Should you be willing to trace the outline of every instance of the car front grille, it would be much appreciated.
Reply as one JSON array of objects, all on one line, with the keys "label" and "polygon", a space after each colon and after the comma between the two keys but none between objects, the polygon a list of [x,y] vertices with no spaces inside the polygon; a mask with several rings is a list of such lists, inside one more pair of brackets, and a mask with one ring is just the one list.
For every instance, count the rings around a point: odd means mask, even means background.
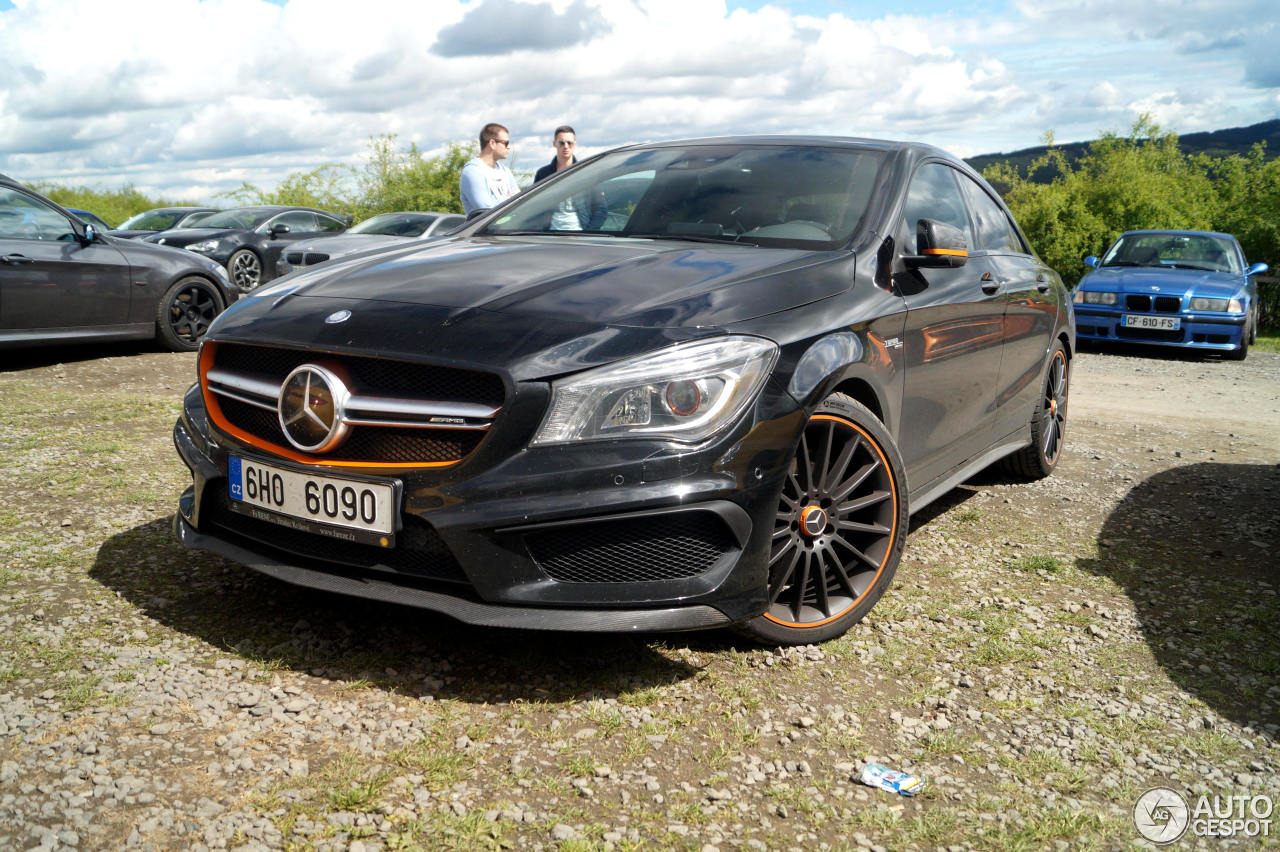
[{"label": "car front grille", "polygon": [[328,260],[330,257],[329,253],[294,251],[285,253],[285,260],[292,266],[305,266],[317,264]]},{"label": "car front grille", "polygon": [[710,570],[720,558],[737,547],[731,533],[718,516],[710,512],[697,511],[604,521],[541,530],[525,534],[525,543],[530,554],[544,572],[556,581],[575,583],[627,583],[691,578]]},{"label": "car front grille", "polygon": [[1181,309],[1181,298],[1174,296],[1153,296],[1142,294],[1128,294],[1125,298],[1125,305],[1128,310],[1133,311],[1151,313],[1179,313]]},{"label": "car front grille", "polygon": [[308,363],[320,363],[342,371],[350,380],[352,394],[348,412],[358,419],[345,442],[327,452],[310,454],[300,460],[329,464],[450,464],[461,460],[477,448],[495,421],[506,394],[501,377],[484,372],[362,356],[335,355],[279,348],[216,342],[201,363],[201,383],[212,401],[210,416],[216,426],[269,451],[278,452],[299,459],[278,422],[277,397],[280,387],[295,368]]},{"label": "car front grille", "polygon": [[390,549],[347,541],[294,529],[238,513],[231,509],[229,496],[225,492],[225,480],[216,480],[206,492],[206,500],[201,515],[201,528],[216,530],[236,543],[251,543],[251,550],[269,555],[304,558],[336,566],[386,572],[430,580],[470,585],[457,560],[432,526],[420,517],[407,514],[402,516],[403,527],[397,534],[395,547]]}]

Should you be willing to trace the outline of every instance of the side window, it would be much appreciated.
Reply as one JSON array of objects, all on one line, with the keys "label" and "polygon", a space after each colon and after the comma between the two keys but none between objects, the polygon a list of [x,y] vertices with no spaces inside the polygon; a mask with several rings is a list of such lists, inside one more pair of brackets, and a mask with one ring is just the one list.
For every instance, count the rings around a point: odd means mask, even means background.
[{"label": "side window", "polygon": [[1015,229],[1002,209],[979,185],[966,176],[961,175],[959,178],[969,202],[977,225],[977,234],[978,246],[984,250],[998,252],[1027,253]]},{"label": "side window", "polygon": [[260,230],[267,234],[276,225],[283,224],[288,226],[292,235],[303,233],[311,233],[316,231],[316,218],[314,214],[303,211],[291,211],[276,216],[263,225]]},{"label": "side window", "polygon": [[913,246],[919,218],[928,218],[956,227],[964,234],[968,246],[971,250],[975,245],[974,236],[959,187],[955,170],[940,163],[928,163],[918,169],[912,179],[904,208],[903,223],[910,240],[909,245]]},{"label": "side window", "polygon": [[70,223],[61,213],[16,190],[0,186],[0,239],[67,240],[74,238],[75,232]]},{"label": "side window", "polygon": [[433,236],[447,233],[453,230],[465,222],[465,217],[461,216],[445,216],[440,219],[432,232]]},{"label": "side window", "polygon": [[324,215],[316,215],[316,219],[318,224],[318,230],[325,233],[336,233],[345,230],[346,226],[343,222]]}]

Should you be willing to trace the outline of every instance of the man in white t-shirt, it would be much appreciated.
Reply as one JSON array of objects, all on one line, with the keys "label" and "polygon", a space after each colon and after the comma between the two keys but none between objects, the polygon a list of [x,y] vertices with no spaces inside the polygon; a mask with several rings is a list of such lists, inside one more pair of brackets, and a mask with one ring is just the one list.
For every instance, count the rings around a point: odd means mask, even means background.
[{"label": "man in white t-shirt", "polygon": [[521,191],[514,177],[503,161],[510,155],[511,144],[509,130],[500,124],[489,123],[480,132],[480,155],[465,165],[460,176],[460,194],[465,213],[470,214],[473,210],[493,207]]}]

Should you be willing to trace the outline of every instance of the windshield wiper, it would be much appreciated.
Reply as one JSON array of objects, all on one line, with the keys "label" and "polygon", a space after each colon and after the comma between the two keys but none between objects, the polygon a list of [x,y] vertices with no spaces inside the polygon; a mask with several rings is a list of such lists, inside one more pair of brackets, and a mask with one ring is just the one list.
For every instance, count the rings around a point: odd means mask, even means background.
[{"label": "windshield wiper", "polygon": [[715,236],[702,234],[660,233],[617,232],[617,236],[627,238],[640,238],[666,240],[688,241],[717,244],[734,244],[758,247],[759,244],[749,237],[744,240],[745,235],[730,236],[732,235]]}]

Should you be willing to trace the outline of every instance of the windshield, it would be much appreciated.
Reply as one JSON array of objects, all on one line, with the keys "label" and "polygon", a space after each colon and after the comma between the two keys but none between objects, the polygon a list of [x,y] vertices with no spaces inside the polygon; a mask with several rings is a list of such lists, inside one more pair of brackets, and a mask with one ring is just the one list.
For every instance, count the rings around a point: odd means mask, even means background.
[{"label": "windshield", "polygon": [[1208,234],[1135,233],[1122,235],[1103,257],[1102,266],[1140,266],[1168,268],[1181,268],[1238,273],[1242,272],[1238,255],[1231,241],[1224,237]]},{"label": "windshield", "polygon": [[388,213],[372,217],[349,229],[346,234],[371,234],[410,237],[418,237],[436,220],[436,215],[417,213]]},{"label": "windshield", "polygon": [[174,226],[183,215],[181,211],[147,211],[135,215],[127,219],[119,226],[119,230],[141,230],[156,231],[165,230]]},{"label": "windshield", "polygon": [[842,147],[711,144],[621,151],[593,159],[517,199],[481,232],[487,234],[595,234],[620,238],[639,237],[737,243],[792,248],[830,249],[845,244],[857,229],[865,213],[883,157],[878,151]]},{"label": "windshield", "polygon": [[238,208],[213,214],[197,223],[196,228],[238,229],[251,230],[279,211],[259,208]]}]

